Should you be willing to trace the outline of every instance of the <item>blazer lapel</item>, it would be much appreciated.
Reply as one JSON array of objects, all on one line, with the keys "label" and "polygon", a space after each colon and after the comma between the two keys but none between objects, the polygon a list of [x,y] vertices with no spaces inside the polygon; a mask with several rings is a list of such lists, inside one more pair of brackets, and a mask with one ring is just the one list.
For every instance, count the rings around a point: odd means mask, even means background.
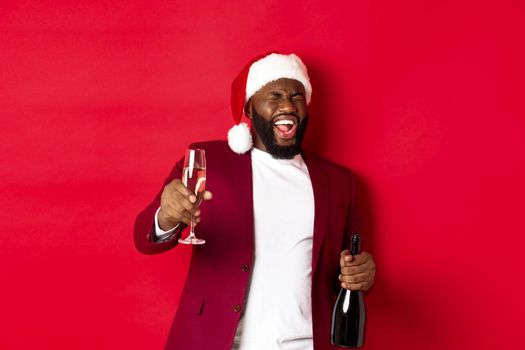
[{"label": "blazer lapel", "polygon": [[312,257],[312,275],[313,277],[317,263],[326,228],[329,210],[329,190],[328,181],[326,173],[315,157],[303,155],[306,164],[308,168],[314,195],[314,202],[315,208],[313,240]]},{"label": "blazer lapel", "polygon": [[253,184],[252,177],[251,154],[250,152],[240,155],[230,151],[230,156],[233,176],[231,180],[233,182],[237,200],[236,206],[237,205],[239,216],[238,224],[241,231],[239,232],[246,232],[246,235],[242,235],[249,249],[250,255],[249,259],[253,258],[254,236],[254,223],[253,200]]}]

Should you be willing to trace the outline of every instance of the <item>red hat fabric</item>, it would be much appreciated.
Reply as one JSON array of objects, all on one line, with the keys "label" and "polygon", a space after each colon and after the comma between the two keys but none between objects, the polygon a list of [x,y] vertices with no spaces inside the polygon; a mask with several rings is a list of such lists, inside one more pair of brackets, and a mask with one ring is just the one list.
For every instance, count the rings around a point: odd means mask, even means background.
[{"label": "red hat fabric", "polygon": [[239,124],[242,118],[245,104],[246,90],[246,84],[248,77],[249,71],[252,64],[265,57],[276,52],[269,52],[269,53],[262,55],[257,56],[248,63],[235,78],[232,83],[231,90],[231,108],[232,114],[235,124]]},{"label": "red hat fabric", "polygon": [[271,52],[256,57],[249,62],[241,71],[232,82],[231,93],[231,106],[232,114],[235,124],[228,132],[228,142],[231,149],[235,152],[241,154],[246,152],[253,147],[251,134],[247,125],[241,122],[246,102],[261,88],[269,82],[284,78],[295,79],[302,83],[305,89],[307,104],[311,99],[312,89],[307,72],[306,67],[298,56],[291,54],[287,55],[275,52]]}]

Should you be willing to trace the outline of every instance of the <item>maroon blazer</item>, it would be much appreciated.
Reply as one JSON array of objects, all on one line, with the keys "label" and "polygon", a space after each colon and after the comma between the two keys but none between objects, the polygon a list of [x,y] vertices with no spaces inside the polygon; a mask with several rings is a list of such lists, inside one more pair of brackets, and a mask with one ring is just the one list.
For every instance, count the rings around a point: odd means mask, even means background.
[{"label": "maroon blazer", "polygon": [[[207,170],[207,188],[214,193],[214,199],[201,203],[201,221],[198,227],[197,236],[206,240],[206,245],[194,246],[188,273],[175,318],[169,334],[165,349],[188,350],[226,350],[231,348],[247,290],[254,259],[254,231],[251,154],[239,155],[231,151],[225,141],[211,141],[192,145],[206,150]],[[354,182],[351,172],[345,168],[313,155],[303,154],[310,176],[313,188],[315,205],[314,231],[312,257],[312,288],[311,292],[314,350],[337,349],[330,344],[330,329],[332,306],[339,288],[338,278],[340,252],[349,245],[350,235],[359,228],[355,211],[354,198]],[[147,254],[161,253],[175,247],[184,227],[178,229],[173,239],[167,242],[155,242],[154,227],[154,215],[160,204],[160,192],[154,200],[136,219],[134,231],[135,245],[140,252]],[[181,177],[182,159],[174,167],[164,184]]]}]

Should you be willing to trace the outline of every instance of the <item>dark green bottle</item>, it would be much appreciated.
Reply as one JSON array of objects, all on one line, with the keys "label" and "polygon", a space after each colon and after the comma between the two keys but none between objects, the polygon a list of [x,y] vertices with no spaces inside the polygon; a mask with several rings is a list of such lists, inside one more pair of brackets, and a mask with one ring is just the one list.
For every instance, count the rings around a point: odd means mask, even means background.
[{"label": "dark green bottle", "polygon": [[[365,305],[362,291],[352,291],[341,288],[333,309],[331,327],[331,344],[346,348],[358,348],[363,345],[365,320]],[[360,237],[357,233],[352,236],[351,253],[354,256],[360,253]]]}]

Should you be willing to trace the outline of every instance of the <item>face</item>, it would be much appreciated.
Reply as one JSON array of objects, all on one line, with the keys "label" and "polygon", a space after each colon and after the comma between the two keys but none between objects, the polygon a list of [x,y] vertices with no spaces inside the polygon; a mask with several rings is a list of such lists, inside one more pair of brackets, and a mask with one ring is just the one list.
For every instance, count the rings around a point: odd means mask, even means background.
[{"label": "face", "polygon": [[306,129],[308,118],[304,86],[299,82],[295,80],[283,78],[269,83],[259,90],[249,101],[246,107],[246,115],[251,119],[254,130],[254,146],[273,155],[276,158],[291,158],[300,152],[300,146]]}]

